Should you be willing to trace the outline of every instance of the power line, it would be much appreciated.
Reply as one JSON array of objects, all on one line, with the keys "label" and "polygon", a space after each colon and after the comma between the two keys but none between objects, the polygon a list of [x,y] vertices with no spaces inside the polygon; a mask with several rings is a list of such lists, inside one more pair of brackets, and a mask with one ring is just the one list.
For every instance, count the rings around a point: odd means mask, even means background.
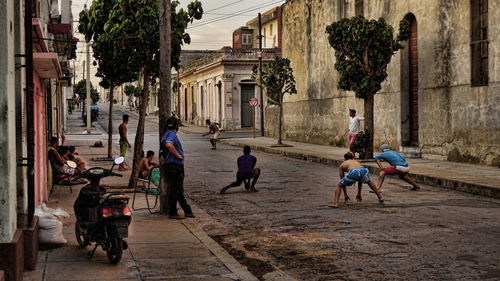
[{"label": "power line", "polygon": [[[203,13],[203,15],[210,15],[225,16],[231,15],[233,14],[227,13]],[[253,17],[256,15],[254,14],[243,14],[239,16],[249,16]]]},{"label": "power line", "polygon": [[234,13],[227,16],[223,16],[217,17],[208,21],[193,25],[187,28],[190,29],[198,27],[212,23],[220,21],[227,19],[244,14],[248,12],[254,11],[257,10],[270,6],[275,5],[279,3],[284,1],[285,0],[281,0],[277,1],[265,4],[260,4],[260,5],[245,9],[239,11]]},{"label": "power line", "polygon": [[205,11],[205,13],[206,13],[217,10],[233,5],[244,1],[245,0],[239,0],[232,2],[228,4],[222,6],[209,10]]},{"label": "power line", "polygon": [[281,0],[270,3],[264,4],[260,4],[256,6],[250,7],[228,15],[226,16],[222,16],[211,19],[207,21],[192,25],[193,26],[188,27],[188,29],[193,28],[200,26],[223,20],[244,14],[244,13],[249,12],[263,8],[269,6],[274,5],[278,3],[283,1],[284,0]]}]

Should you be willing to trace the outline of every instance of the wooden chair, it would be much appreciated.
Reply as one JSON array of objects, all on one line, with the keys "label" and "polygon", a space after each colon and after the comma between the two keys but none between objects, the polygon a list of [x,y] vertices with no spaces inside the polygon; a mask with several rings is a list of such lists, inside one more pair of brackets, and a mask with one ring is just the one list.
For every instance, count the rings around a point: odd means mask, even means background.
[{"label": "wooden chair", "polygon": [[[147,209],[152,214],[157,212],[153,211],[158,205],[158,200],[160,193],[160,168],[155,167],[151,171],[148,179],[136,178],[136,183],[134,189],[133,199],[132,204],[132,210],[142,210]],[[135,208],[136,193],[142,192],[146,195],[145,196],[147,207],[139,208]],[[149,201],[149,196],[154,197],[154,203],[152,207]],[[139,183],[142,183],[142,187],[139,187]]]}]

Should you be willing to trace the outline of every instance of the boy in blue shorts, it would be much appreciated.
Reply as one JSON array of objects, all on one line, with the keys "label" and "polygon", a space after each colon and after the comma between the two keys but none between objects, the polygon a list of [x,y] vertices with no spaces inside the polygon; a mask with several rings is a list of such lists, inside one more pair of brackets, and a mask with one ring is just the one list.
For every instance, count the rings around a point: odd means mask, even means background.
[{"label": "boy in blue shorts", "polygon": [[380,203],[384,202],[384,198],[378,190],[375,185],[370,179],[369,174],[369,170],[361,165],[361,163],[354,159],[354,154],[351,152],[347,152],[344,156],[345,161],[340,165],[339,169],[341,181],[337,185],[335,193],[334,200],[333,204],[328,205],[328,207],[337,208],[339,204],[340,196],[343,190],[345,197],[345,204],[351,199],[348,197],[346,187],[358,182],[358,193],[356,197],[357,201],[360,202],[362,201],[361,193],[362,187],[362,183],[367,183],[377,196]]}]

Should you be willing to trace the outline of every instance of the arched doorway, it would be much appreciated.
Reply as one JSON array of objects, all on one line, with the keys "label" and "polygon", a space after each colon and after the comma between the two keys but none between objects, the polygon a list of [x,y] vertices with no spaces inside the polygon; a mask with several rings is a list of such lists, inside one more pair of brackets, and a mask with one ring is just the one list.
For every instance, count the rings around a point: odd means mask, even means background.
[{"label": "arched doorway", "polygon": [[418,146],[419,140],[418,106],[418,35],[417,20],[413,14],[409,13],[403,19],[410,23],[410,39],[406,42],[404,42],[404,48],[401,52],[401,146]]}]

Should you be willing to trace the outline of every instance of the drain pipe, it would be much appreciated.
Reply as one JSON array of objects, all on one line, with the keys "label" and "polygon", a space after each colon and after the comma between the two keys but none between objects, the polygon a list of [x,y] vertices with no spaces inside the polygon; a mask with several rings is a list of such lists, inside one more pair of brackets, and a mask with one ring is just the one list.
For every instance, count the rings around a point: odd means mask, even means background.
[{"label": "drain pipe", "polygon": [[25,107],[26,115],[27,145],[27,158],[28,162],[27,164],[28,212],[28,225],[31,226],[33,222],[35,203],[35,193],[34,170],[34,153],[35,149],[34,136],[34,114],[33,71],[33,53],[32,30],[32,0],[25,0],[25,12],[24,16],[25,38],[25,44],[26,84],[25,93],[26,109]]}]

